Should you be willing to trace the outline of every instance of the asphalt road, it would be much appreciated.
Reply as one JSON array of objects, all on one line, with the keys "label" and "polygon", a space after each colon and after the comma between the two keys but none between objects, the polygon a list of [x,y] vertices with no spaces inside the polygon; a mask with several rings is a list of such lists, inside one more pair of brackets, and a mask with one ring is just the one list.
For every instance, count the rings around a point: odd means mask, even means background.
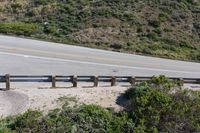
[{"label": "asphalt road", "polygon": [[17,74],[38,75],[45,74],[68,75],[119,75],[146,76],[161,75],[159,74],[175,77],[187,77],[200,78],[200,63],[196,63],[179,61],[149,57],[142,56],[136,55],[125,54],[101,50],[80,47],[68,45],[52,43],[48,42],[32,40],[6,36],[0,35],[0,76],[7,73],[12,74]]}]

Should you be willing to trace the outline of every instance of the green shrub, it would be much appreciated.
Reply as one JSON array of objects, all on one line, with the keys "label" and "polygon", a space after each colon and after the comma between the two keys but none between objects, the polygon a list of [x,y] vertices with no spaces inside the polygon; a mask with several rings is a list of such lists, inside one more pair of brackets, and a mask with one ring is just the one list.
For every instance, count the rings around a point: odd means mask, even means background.
[{"label": "green shrub", "polygon": [[119,43],[113,43],[115,44],[111,44],[110,47],[114,49],[118,50],[123,48],[123,45]]},{"label": "green shrub", "polygon": [[20,35],[30,36],[32,34],[36,33],[37,29],[37,26],[35,24],[31,24],[20,22],[0,22],[0,33],[3,33],[10,34],[8,33]]},{"label": "green shrub", "polygon": [[200,115],[199,117],[200,111],[200,92],[198,91],[182,90],[178,82],[171,81],[164,76],[154,77],[149,83],[142,83],[133,88],[126,91],[125,96],[129,101],[128,102],[127,111],[128,109],[134,122],[136,127],[143,127],[144,132],[199,132],[200,130]]},{"label": "green shrub", "polygon": [[36,131],[35,128],[38,127],[38,120],[42,115],[42,113],[37,111],[31,111],[29,110],[22,115],[20,115],[16,117],[10,117],[4,120],[1,120],[0,123],[0,132],[6,131],[10,131],[23,132],[32,131],[32,132]]},{"label": "green shrub", "polygon": [[151,33],[147,34],[147,37],[151,40],[152,40],[156,41],[158,37],[156,33]]},{"label": "green shrub", "polygon": [[127,114],[122,114],[122,116],[118,116],[114,114],[108,110],[104,109],[101,107],[94,105],[90,105],[86,106],[83,106],[79,108],[75,115],[76,115],[74,121],[73,119],[73,123],[76,123],[78,133],[79,132],[83,131],[90,132],[104,132],[117,133],[121,133],[128,120]]},{"label": "green shrub", "polygon": [[21,9],[22,11],[22,5],[18,3],[13,3],[12,2],[11,7],[13,13],[18,13]]},{"label": "green shrub", "polygon": [[160,26],[160,21],[156,20],[149,20],[149,25],[155,28],[161,27]]},{"label": "green shrub", "polygon": [[168,19],[168,15],[163,13],[160,13],[158,17],[159,21],[162,22],[166,21]]},{"label": "green shrub", "polygon": [[128,133],[132,133],[134,125],[134,123],[128,118],[128,114],[124,112],[122,112],[118,114],[116,112],[116,114],[109,110],[95,105],[82,105],[82,106],[76,108],[76,107],[72,108],[67,106],[64,106],[62,110],[58,109],[53,110],[49,112],[47,116],[40,117],[41,112],[33,111],[29,111],[22,115],[10,118],[6,118],[6,119],[0,121],[0,132],[8,131],[11,132],[66,132],[88,132],[97,133],[101,132],[110,133],[119,133],[123,132]]}]

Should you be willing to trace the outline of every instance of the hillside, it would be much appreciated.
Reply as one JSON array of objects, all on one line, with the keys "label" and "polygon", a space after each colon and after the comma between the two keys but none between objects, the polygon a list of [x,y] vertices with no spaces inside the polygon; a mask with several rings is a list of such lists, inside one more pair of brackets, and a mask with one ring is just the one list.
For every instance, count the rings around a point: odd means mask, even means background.
[{"label": "hillside", "polygon": [[200,61],[200,0],[0,0],[0,33],[7,34],[22,35],[34,38],[79,45],[88,47],[92,47],[118,51],[123,52],[143,54],[176,59]]}]

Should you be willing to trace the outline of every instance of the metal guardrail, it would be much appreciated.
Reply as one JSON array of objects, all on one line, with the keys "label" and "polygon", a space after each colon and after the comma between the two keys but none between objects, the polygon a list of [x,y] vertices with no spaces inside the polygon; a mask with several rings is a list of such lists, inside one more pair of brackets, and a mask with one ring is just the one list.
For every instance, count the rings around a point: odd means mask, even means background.
[{"label": "metal guardrail", "polygon": [[[100,81],[101,82],[107,82],[111,83],[111,86],[115,86],[117,82],[131,83],[130,84],[130,85],[134,85],[138,82],[148,81],[151,80],[152,77],[142,77],[124,76],[73,76],[75,75],[70,76],[66,76],[58,75],[54,76],[50,75],[11,75],[8,74],[4,75],[0,75],[0,83],[5,83],[6,87],[5,87],[7,91],[8,89],[9,91],[11,82],[43,82],[52,83],[52,88],[56,88],[56,83],[59,82],[67,82],[72,83],[73,87],[77,87],[78,82],[92,82],[94,83],[94,87],[97,87]],[[200,84],[200,78],[178,78],[172,77],[168,79],[174,80],[178,80],[183,82],[184,83],[193,83]]]}]

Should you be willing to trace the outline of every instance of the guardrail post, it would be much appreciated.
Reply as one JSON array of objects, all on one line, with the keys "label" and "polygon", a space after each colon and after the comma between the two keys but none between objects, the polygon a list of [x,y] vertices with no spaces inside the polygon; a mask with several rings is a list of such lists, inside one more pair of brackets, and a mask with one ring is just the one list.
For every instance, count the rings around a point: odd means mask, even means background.
[{"label": "guardrail post", "polygon": [[184,80],[181,78],[179,78],[180,85],[181,87],[184,86]]},{"label": "guardrail post", "polygon": [[96,76],[92,77],[94,78],[94,87],[97,87],[98,85],[98,77]]},{"label": "guardrail post", "polygon": [[74,77],[73,75],[71,80],[72,80],[73,87],[77,87],[77,76],[74,75]]},{"label": "guardrail post", "polygon": [[10,88],[10,76],[11,75],[7,74],[5,76],[6,88],[6,90],[9,90]]},{"label": "guardrail post", "polygon": [[111,80],[111,86],[115,86],[116,84],[116,77],[112,77]]},{"label": "guardrail post", "polygon": [[56,76],[52,76],[52,88],[56,88]]},{"label": "guardrail post", "polygon": [[130,76],[129,81],[131,85],[131,86],[135,86],[136,82],[136,78],[135,77],[131,77]]}]

